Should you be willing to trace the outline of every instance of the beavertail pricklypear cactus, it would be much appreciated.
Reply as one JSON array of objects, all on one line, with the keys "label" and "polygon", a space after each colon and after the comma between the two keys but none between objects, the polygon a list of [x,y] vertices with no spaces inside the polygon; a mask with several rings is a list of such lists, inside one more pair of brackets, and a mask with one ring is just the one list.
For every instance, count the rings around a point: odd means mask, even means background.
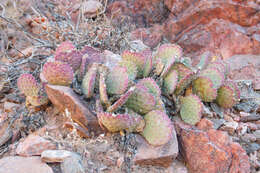
[{"label": "beavertail pricklypear cactus", "polygon": [[139,132],[143,131],[145,124],[143,117],[137,114],[126,114],[128,113],[122,114],[116,114],[105,112],[99,112],[97,116],[100,124],[101,124],[110,132],[118,132],[124,130],[125,130],[128,132]]},{"label": "beavertail pricklypear cactus", "polygon": [[173,128],[174,128],[172,123],[167,114],[159,110],[153,110],[145,115],[144,117],[145,123],[145,127],[141,134],[146,140],[148,143],[154,146],[158,146],[166,144],[172,137],[172,132]]},{"label": "beavertail pricklypear cactus", "polygon": [[110,70],[108,74],[107,73],[106,82],[107,90],[108,94],[122,94],[126,91],[128,86],[129,80],[127,72],[127,69],[124,67],[117,66]]},{"label": "beavertail pricklypear cactus", "polygon": [[48,82],[49,84],[56,85],[68,86],[72,83],[73,79],[73,71],[71,67],[66,63],[58,61],[54,61],[52,62],[47,62],[44,64],[42,72],[44,77]]},{"label": "beavertail pricklypear cactus", "polygon": [[131,80],[135,80],[138,70],[137,72],[137,67],[135,63],[131,61],[125,60],[121,60],[123,61],[119,62],[119,66],[126,68],[128,76],[129,79]]},{"label": "beavertail pricklypear cactus", "polygon": [[224,80],[224,74],[220,72],[217,68],[215,68],[211,67],[213,68],[208,68],[200,72],[199,77],[208,77],[213,83],[213,88],[217,89],[223,84]]},{"label": "beavertail pricklypear cactus", "polygon": [[137,84],[136,83],[137,88],[138,86],[142,86],[148,89],[148,92],[152,94],[156,97],[160,97],[161,95],[161,90],[155,81],[151,78],[146,78],[139,80]]},{"label": "beavertail pricklypear cactus", "polygon": [[29,74],[23,74],[18,78],[17,83],[18,88],[24,95],[29,96],[38,96],[38,94],[40,90],[39,84],[37,82],[33,75]]},{"label": "beavertail pricklypear cactus", "polygon": [[217,104],[220,106],[224,108],[232,108],[239,100],[240,94],[238,89],[237,88],[236,84],[232,82],[226,82],[225,84],[221,86],[218,90],[218,94],[216,100]]},{"label": "beavertail pricklypear cactus", "polygon": [[82,90],[86,98],[91,98],[93,96],[95,85],[96,79],[98,68],[98,64],[92,64],[92,65],[88,70],[83,79],[82,84]]},{"label": "beavertail pricklypear cactus", "polygon": [[193,81],[193,92],[197,95],[205,102],[211,102],[216,98],[217,94],[217,88],[216,90],[213,86],[213,82],[207,77],[199,77]]},{"label": "beavertail pricklypear cactus", "polygon": [[149,76],[149,75],[151,72],[153,67],[153,63],[152,52],[149,50],[145,50],[140,53],[145,57],[146,57],[146,60],[143,72],[143,77],[145,77]]},{"label": "beavertail pricklypear cactus", "polygon": [[142,77],[144,72],[145,62],[146,64],[146,58],[143,54],[135,52],[131,52],[126,50],[122,54],[122,58],[124,61],[128,61],[132,62],[136,65],[137,69],[137,77]]},{"label": "beavertail pricklypear cactus", "polygon": [[194,125],[200,121],[202,115],[203,105],[198,96],[194,95],[191,94],[191,95],[181,98],[181,105],[180,114],[183,121],[192,125]]},{"label": "beavertail pricklypear cactus", "polygon": [[170,69],[173,64],[174,64],[175,60],[180,58],[182,55],[182,51],[181,47],[175,44],[164,44],[160,46],[156,55],[155,58],[156,65],[155,70],[157,74],[158,75],[165,76]]},{"label": "beavertail pricklypear cactus", "polygon": [[163,88],[167,94],[171,95],[172,94],[173,94],[177,84],[178,80],[178,72],[175,70],[173,70],[169,72],[165,77],[163,83]]}]

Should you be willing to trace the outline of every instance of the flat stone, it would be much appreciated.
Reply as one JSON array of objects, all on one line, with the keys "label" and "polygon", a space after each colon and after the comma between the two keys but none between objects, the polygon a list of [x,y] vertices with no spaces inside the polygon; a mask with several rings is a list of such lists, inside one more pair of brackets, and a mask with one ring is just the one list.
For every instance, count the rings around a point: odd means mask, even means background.
[{"label": "flat stone", "polygon": [[233,173],[237,172],[250,173],[250,167],[249,158],[246,153],[244,149],[237,143],[233,142],[225,132],[218,130],[213,129],[203,130],[197,129],[196,127],[186,124],[181,121],[176,120],[175,125],[181,147],[181,153],[184,158],[188,168],[189,172],[196,173]]},{"label": "flat stone", "polygon": [[221,130],[226,131],[230,134],[228,135],[233,135],[238,127],[238,123],[236,122],[225,122],[223,127],[220,128]]},{"label": "flat stone", "polygon": [[75,155],[75,154],[71,157],[69,157],[64,160],[65,161],[61,163],[61,167],[62,173],[85,173],[85,170],[80,156],[79,158],[79,155]]},{"label": "flat stone", "polygon": [[4,101],[4,110],[7,112],[11,112],[14,108],[19,106],[19,104],[14,103],[6,101],[5,103]]},{"label": "flat stone", "polygon": [[100,11],[103,5],[98,1],[94,0],[91,0],[84,2],[81,7],[82,9],[82,11],[85,17],[90,17],[88,18],[96,17],[98,12]]},{"label": "flat stone", "polygon": [[56,144],[55,144],[52,142],[43,138],[43,137],[37,135],[31,134],[22,142],[20,142],[16,149],[16,153],[21,156],[30,156],[41,155],[42,152],[46,150],[55,149],[56,149]]},{"label": "flat stone", "polygon": [[157,166],[168,167],[172,164],[173,160],[177,157],[178,153],[178,143],[176,133],[174,128],[173,131],[172,137],[168,143],[164,145],[156,147],[153,146],[147,143],[145,139],[141,136],[137,134],[136,136],[137,146],[137,151],[135,156],[134,157],[134,162],[135,164],[144,165],[153,165]]},{"label": "flat stone", "polygon": [[43,162],[52,163],[59,162],[63,162],[66,158],[71,157],[75,154],[75,153],[65,150],[46,150],[41,153],[41,159]]},{"label": "flat stone", "polygon": [[0,173],[53,173],[52,169],[45,163],[41,162],[40,157],[35,157],[37,156],[31,157],[25,157],[15,156],[11,156],[9,157],[5,157],[0,160]]},{"label": "flat stone", "polygon": [[97,118],[83,103],[80,99],[73,91],[71,88],[63,86],[59,86],[51,85],[47,84],[45,88],[46,88],[46,92],[50,100],[61,112],[65,112],[65,111],[70,115],[72,120],[76,122],[77,124],[86,129],[90,132],[94,132],[95,134],[99,134],[103,131],[102,130],[99,125]]}]

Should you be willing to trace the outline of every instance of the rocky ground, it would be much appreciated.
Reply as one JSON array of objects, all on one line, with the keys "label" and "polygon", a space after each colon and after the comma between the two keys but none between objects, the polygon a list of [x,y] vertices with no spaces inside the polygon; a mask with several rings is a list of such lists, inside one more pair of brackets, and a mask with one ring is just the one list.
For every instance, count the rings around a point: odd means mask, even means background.
[{"label": "rocky ground", "polygon": [[[20,173],[29,172],[48,173],[119,172],[134,172],[215,173],[219,172],[238,173],[260,172],[260,91],[260,3],[256,0],[206,0],[123,0],[111,0],[87,1],[75,0],[71,1],[49,0],[37,1],[27,0],[19,1],[5,0],[0,2],[0,50],[0,166],[0,173],[16,172]],[[231,70],[229,77],[237,82],[241,93],[240,102],[231,109],[223,110],[214,103],[205,104],[203,118],[195,127],[185,124],[175,115],[171,117],[174,123],[176,133],[166,145],[159,147],[152,147],[139,135],[130,133],[125,135],[104,133],[95,120],[91,123],[92,130],[88,130],[74,123],[73,120],[79,122],[90,121],[89,117],[95,117],[94,103],[82,99],[82,95],[77,83],[73,83],[73,89],[49,86],[46,90],[52,103],[41,107],[29,108],[25,106],[25,98],[17,88],[17,78],[23,73],[32,73],[39,81],[42,66],[61,42],[69,39],[81,50],[86,44],[99,50],[98,55],[101,59],[116,59],[125,49],[139,50],[145,47],[154,50],[163,43],[177,43],[183,48],[185,56],[192,61],[195,67],[202,58],[210,60],[222,59],[230,64]]]}]

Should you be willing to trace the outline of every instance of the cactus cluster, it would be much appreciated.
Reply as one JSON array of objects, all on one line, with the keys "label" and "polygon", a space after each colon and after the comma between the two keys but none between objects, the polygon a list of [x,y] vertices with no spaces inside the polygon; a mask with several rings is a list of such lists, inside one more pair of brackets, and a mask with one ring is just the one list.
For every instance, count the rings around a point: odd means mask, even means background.
[{"label": "cactus cluster", "polygon": [[43,91],[43,88],[36,80],[31,74],[23,74],[18,78],[17,83],[18,88],[26,97],[26,103],[30,104],[33,106],[40,106],[45,104],[48,103],[48,99],[46,95]]},{"label": "cactus cluster", "polygon": [[[225,81],[228,71],[228,66],[224,63],[219,61],[209,63],[207,67],[197,70],[183,63],[182,48],[175,44],[162,44],[154,54],[151,50],[146,50],[139,52],[132,52],[127,50],[122,53],[120,62],[112,68],[105,65],[96,51],[88,48],[84,50],[84,53],[80,53],[71,42],[63,42],[57,49],[53,61],[49,61],[44,64],[42,72],[45,79],[51,84],[69,86],[73,81],[76,73],[78,78],[81,83],[81,88],[85,98],[89,99],[94,98],[97,104],[97,116],[101,126],[111,132],[125,131],[130,132],[138,132],[144,137],[149,144],[156,146],[165,144],[171,139],[174,126],[167,114],[168,110],[166,109],[164,101],[166,97],[171,99],[176,104],[180,104],[180,111],[178,112],[183,121],[192,125],[196,125],[201,119],[203,108],[203,102],[211,102],[215,101],[218,105],[224,108],[230,108],[238,102],[240,95],[237,86],[232,81]],[[26,94],[31,93],[31,98],[39,93],[38,84],[29,78],[23,81],[18,81],[18,85],[21,91]],[[29,85],[22,85],[26,80],[30,80]]]}]

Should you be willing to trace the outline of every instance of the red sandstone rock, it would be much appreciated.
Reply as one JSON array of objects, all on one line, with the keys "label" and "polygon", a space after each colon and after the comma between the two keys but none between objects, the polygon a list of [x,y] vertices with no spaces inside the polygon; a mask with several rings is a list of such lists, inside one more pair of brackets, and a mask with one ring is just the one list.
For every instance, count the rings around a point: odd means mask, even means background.
[{"label": "red sandstone rock", "polygon": [[48,97],[55,106],[62,112],[66,112],[71,116],[72,120],[76,122],[77,124],[86,129],[90,132],[95,132],[93,133],[99,134],[101,131],[97,118],[87,107],[73,91],[71,88],[62,86],[46,85],[45,89],[48,96]]},{"label": "red sandstone rock", "polygon": [[56,144],[52,143],[51,141],[47,140],[42,137],[32,134],[28,136],[23,142],[19,143],[19,144],[16,150],[16,153],[21,156],[30,156],[41,155],[41,154],[44,150],[55,149],[56,149]]},{"label": "red sandstone rock", "polygon": [[181,152],[184,157],[190,172],[195,173],[249,173],[250,169],[249,159],[244,149],[238,144],[232,141],[226,133],[218,130],[210,129],[206,131],[200,130],[192,126],[185,124],[180,121],[175,121],[175,126],[179,137],[182,150]]},{"label": "red sandstone rock", "polygon": [[177,157],[178,153],[178,143],[175,130],[173,130],[173,135],[171,140],[166,144],[162,146],[156,147],[149,145],[142,136],[138,135],[136,135],[137,147],[137,151],[135,157],[134,155],[134,160],[135,164],[144,165],[153,165],[157,166],[166,167],[170,166],[175,158]]}]

